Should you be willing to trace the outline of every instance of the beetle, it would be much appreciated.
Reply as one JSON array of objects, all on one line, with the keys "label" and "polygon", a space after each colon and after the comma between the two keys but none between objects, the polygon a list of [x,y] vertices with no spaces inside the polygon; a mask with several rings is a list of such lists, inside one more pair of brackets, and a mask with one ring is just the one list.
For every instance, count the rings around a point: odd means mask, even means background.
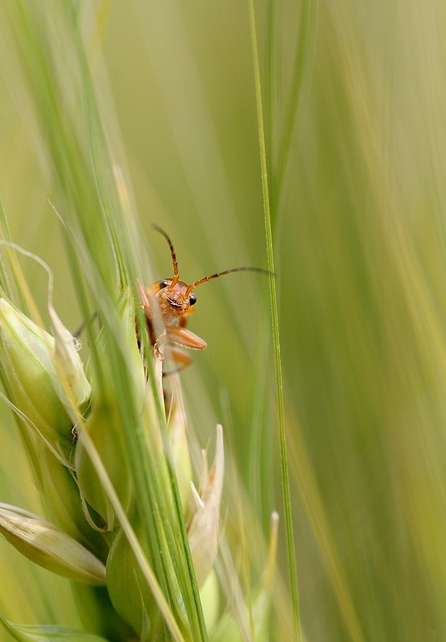
[{"label": "beetle", "polygon": [[[154,229],[164,236],[170,247],[173,269],[173,277],[160,280],[145,288],[138,279],[137,286],[142,306],[147,322],[148,331],[154,354],[162,360],[163,356],[159,348],[164,344],[169,343],[166,356],[180,366],[174,372],[178,372],[192,363],[192,359],[182,348],[197,350],[202,350],[207,347],[207,343],[197,335],[185,327],[190,315],[194,313],[197,299],[193,292],[199,285],[227,274],[240,271],[251,271],[269,274],[268,270],[252,267],[243,267],[233,268],[204,277],[189,285],[179,278],[178,264],[174,248],[169,236],[164,230],[156,225],[153,225]],[[157,331],[160,327],[163,328],[161,332]]]}]

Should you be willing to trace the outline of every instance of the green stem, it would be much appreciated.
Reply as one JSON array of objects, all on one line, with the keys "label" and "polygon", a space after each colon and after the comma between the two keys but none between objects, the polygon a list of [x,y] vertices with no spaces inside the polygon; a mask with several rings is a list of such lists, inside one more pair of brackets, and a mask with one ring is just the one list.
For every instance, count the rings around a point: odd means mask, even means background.
[{"label": "green stem", "polygon": [[305,90],[308,86],[307,78],[312,62],[316,29],[317,0],[303,0],[297,49],[293,67],[294,71],[290,93],[289,107],[285,115],[283,131],[278,152],[277,170],[273,178],[274,189],[273,193],[274,203],[273,212],[277,215],[280,208],[280,203],[283,193],[283,189],[289,165],[290,155],[296,132],[296,125],[304,98]]},{"label": "green stem", "polygon": [[296,563],[293,532],[291,503],[286,441],[282,368],[280,349],[280,341],[278,311],[274,264],[274,257],[269,194],[263,111],[262,102],[260,73],[254,8],[253,0],[248,0],[249,5],[251,36],[252,44],[257,110],[261,169],[268,268],[269,272],[270,298],[274,347],[276,388],[280,444],[281,471],[285,518],[286,538],[291,595],[293,611],[294,641],[301,642],[299,600]]}]

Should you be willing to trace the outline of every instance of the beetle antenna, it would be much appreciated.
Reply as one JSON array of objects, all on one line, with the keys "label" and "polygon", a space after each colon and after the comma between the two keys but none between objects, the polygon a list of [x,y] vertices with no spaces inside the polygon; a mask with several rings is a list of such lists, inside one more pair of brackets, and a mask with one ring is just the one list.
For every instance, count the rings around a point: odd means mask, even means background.
[{"label": "beetle antenna", "polygon": [[195,282],[189,286],[186,292],[186,297],[199,285],[206,282],[217,278],[224,275],[234,272],[244,271],[248,271],[262,273],[268,275],[270,274],[270,272],[261,268],[251,267],[240,267],[226,270],[203,278]]},{"label": "beetle antenna", "polygon": [[157,225],[153,223],[152,227],[157,231],[164,236],[168,243],[170,248],[173,266],[174,276],[173,280],[170,286],[171,289],[176,285],[179,279],[178,265],[174,248],[169,236],[164,230]]}]

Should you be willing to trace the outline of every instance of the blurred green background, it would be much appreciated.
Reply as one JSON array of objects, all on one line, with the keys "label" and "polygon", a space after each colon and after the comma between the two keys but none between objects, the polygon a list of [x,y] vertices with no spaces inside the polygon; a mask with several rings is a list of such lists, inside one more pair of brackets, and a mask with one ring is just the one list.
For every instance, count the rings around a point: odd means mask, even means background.
[{"label": "blurred green background", "polygon": [[[301,101],[279,204],[272,202],[295,533],[303,625],[307,641],[363,641],[420,642],[446,640],[446,344],[445,177],[446,161],[446,8],[443,2],[415,0],[359,3],[348,0],[329,0],[314,6],[317,21],[311,26]],[[153,222],[168,230],[176,249],[182,278],[188,282],[226,268],[247,265],[266,266],[261,184],[248,6],[239,2],[117,0],[96,5],[98,28],[86,19],[97,89],[110,142],[131,189],[153,259],[151,274],[140,275],[145,283],[171,275],[169,251],[164,239],[150,229]],[[183,376],[190,422],[206,442],[220,420],[266,534],[271,510],[282,513],[267,282],[259,274],[233,274],[197,289],[197,311],[189,326],[209,344]],[[0,20],[0,188],[15,240],[47,261],[56,273],[55,300],[63,321],[74,330],[79,320],[57,220],[47,200],[52,197],[52,179],[36,124],[32,101],[22,78],[7,20]],[[274,177],[290,106],[301,11],[311,5],[287,1],[256,4],[270,169]],[[5,437],[2,430],[2,499],[21,505],[30,492],[27,467],[4,407]],[[32,290],[44,308],[46,293],[46,275],[24,263]],[[49,607],[26,596],[32,606],[11,612],[11,601],[1,596],[11,618],[29,620]],[[0,541],[1,569],[17,563],[18,556]],[[272,16],[275,22],[275,54],[267,48]],[[279,559],[286,578],[286,561],[283,543]],[[24,483],[14,484],[20,462]],[[21,600],[19,587],[9,589]],[[1,14],[10,1],[1,0]]]}]

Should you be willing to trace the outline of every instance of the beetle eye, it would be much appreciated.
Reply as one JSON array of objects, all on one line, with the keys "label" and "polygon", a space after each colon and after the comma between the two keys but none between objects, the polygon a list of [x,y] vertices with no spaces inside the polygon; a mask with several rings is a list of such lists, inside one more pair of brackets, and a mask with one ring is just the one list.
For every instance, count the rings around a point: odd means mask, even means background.
[{"label": "beetle eye", "polygon": [[191,294],[189,300],[189,302],[191,306],[195,304],[197,299],[196,300],[196,296],[193,294]]},{"label": "beetle eye", "polygon": [[159,285],[160,289],[166,288],[169,284],[169,282],[168,280],[165,280],[161,281]]}]

